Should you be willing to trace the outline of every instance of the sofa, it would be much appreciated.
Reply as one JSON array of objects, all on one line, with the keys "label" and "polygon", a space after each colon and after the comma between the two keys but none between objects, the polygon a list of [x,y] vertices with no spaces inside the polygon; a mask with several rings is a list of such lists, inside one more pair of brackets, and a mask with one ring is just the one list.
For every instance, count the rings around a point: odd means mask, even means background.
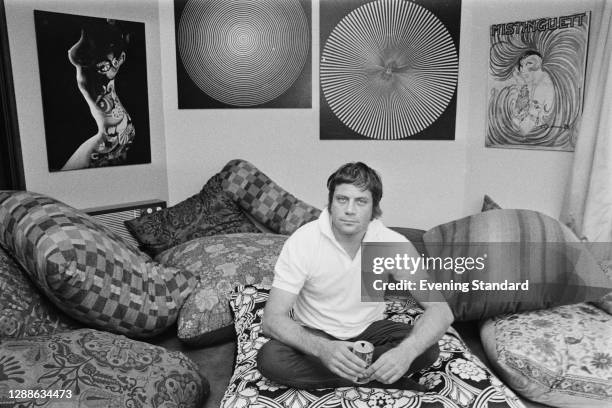
[{"label": "sofa", "polygon": [[[248,161],[232,160],[207,181],[200,192],[167,209],[126,222],[126,227],[140,243],[138,248],[87,215],[50,197],[30,192],[0,192],[0,406],[97,407],[236,407],[259,406],[292,407],[344,406],[435,407],[539,407],[550,406],[587,407],[609,406],[612,402],[612,317],[607,311],[610,287],[602,270],[589,259],[571,265],[581,265],[552,278],[546,268],[540,272],[545,286],[555,288],[542,300],[490,302],[484,308],[466,307],[472,300],[449,294],[457,320],[440,341],[441,356],[432,367],[412,376],[429,391],[385,390],[356,387],[307,391],[291,389],[267,380],[256,368],[255,355],[266,339],[261,333],[261,321],[276,258],[286,237],[306,222],[316,219],[321,211],[290,194]],[[482,213],[425,231],[411,228],[397,228],[422,254],[446,250],[453,239],[446,231],[481,231],[477,239],[494,241],[502,229],[504,241],[512,239],[509,225],[537,223],[546,227],[530,233],[533,240],[553,239],[573,249],[573,237],[559,223],[540,214],[500,209],[487,197]],[[405,293],[386,293],[387,319],[411,323],[422,313],[417,302]],[[568,262],[554,263],[549,251],[544,254],[556,269]],[[574,275],[588,269],[589,274],[574,280]],[[516,233],[525,240],[525,230]]]}]

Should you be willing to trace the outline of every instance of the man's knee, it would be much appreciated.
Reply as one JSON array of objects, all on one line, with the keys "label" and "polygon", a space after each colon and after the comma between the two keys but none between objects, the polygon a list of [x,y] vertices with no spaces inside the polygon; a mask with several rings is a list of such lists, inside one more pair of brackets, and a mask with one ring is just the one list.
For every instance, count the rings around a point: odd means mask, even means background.
[{"label": "man's knee", "polygon": [[291,347],[275,339],[271,339],[264,344],[258,352],[256,359],[257,365],[257,369],[267,378],[275,381],[280,382],[288,375],[288,366],[294,366],[299,353]]},{"label": "man's knee", "polygon": [[429,366],[433,365],[436,361],[438,358],[440,353],[440,349],[438,343],[439,342],[436,342],[429,348],[426,351],[427,358],[429,362]]},{"label": "man's knee", "polygon": [[257,368],[264,376],[269,378],[274,376],[275,369],[276,367],[274,355],[274,350],[276,347],[275,340],[270,340],[262,346],[258,352],[256,359],[257,364]]}]

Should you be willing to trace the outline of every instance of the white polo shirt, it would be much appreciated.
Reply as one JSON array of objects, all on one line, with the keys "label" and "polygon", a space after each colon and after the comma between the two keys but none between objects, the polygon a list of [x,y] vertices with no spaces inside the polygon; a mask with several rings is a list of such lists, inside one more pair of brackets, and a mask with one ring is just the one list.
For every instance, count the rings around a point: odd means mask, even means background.
[{"label": "white polo shirt", "polygon": [[[347,339],[356,336],[362,332],[373,322],[382,319],[385,308],[384,302],[361,302],[361,248],[352,260],[332,232],[330,215],[326,208],[318,219],[301,227],[291,235],[285,243],[276,264],[273,287],[299,295],[293,308],[294,318],[303,325],[322,330],[338,339]],[[388,228],[378,219],[370,221],[363,242],[408,242],[404,236]]]}]

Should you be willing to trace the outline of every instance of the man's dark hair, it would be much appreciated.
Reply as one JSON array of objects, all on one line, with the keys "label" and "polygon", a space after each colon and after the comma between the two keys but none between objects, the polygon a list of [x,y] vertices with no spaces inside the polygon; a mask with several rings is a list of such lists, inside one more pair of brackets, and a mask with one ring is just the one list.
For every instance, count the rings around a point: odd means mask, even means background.
[{"label": "man's dark hair", "polygon": [[364,191],[368,190],[372,193],[373,207],[372,218],[377,218],[381,216],[382,212],[379,205],[382,197],[383,191],[381,178],[376,171],[365,164],[361,162],[351,162],[343,165],[330,175],[327,181],[328,195],[328,210],[331,210],[331,205],[336,187],[341,184],[351,184]]}]

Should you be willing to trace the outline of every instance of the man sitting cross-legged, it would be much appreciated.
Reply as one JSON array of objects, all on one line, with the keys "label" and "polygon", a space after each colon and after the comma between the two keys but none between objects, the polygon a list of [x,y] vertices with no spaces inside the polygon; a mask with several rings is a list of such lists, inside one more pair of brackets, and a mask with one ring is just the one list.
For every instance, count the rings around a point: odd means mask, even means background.
[{"label": "man sitting cross-legged", "polygon": [[[359,162],[345,164],[330,176],[327,182],[329,202],[320,218],[299,228],[285,243],[275,267],[275,276],[263,316],[263,333],[271,338],[258,353],[257,362],[259,371],[270,380],[296,388],[307,389],[354,386],[358,378],[361,385],[371,387],[422,390],[421,386],[407,376],[428,367],[436,361],[439,353],[437,342],[453,321],[452,312],[446,303],[426,301],[415,294],[425,311],[413,326],[383,319],[385,302],[361,302],[361,242],[409,242],[406,238],[384,226],[378,218],[381,214],[382,183],[377,173],[365,164]],[[373,363],[369,366],[351,351],[355,340],[366,340],[374,345]],[[427,278],[425,270],[418,270],[409,279]],[[419,257],[413,246],[409,256]]]}]

